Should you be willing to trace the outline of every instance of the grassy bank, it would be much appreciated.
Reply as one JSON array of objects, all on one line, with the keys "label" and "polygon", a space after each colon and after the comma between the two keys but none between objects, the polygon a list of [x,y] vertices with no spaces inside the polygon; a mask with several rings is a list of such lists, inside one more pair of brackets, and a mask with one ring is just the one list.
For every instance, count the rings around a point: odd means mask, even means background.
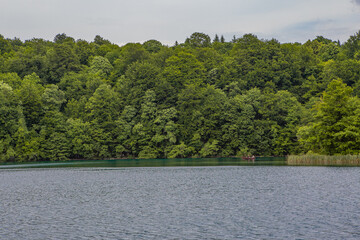
[{"label": "grassy bank", "polygon": [[333,156],[323,155],[291,155],[287,157],[287,164],[290,165],[301,165],[308,166],[306,165],[331,166],[360,166],[360,155],[337,155]]}]

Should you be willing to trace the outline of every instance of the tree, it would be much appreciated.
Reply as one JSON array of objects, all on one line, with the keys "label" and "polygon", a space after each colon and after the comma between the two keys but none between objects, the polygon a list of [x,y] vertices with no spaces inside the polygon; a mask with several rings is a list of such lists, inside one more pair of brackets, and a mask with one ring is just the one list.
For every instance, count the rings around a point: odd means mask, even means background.
[{"label": "tree", "polygon": [[113,67],[107,58],[106,58],[99,56],[95,56],[92,60],[90,64],[90,68],[92,73],[96,74],[104,78],[105,78],[110,75],[111,71],[112,71]]},{"label": "tree", "polygon": [[66,116],[59,110],[62,104],[65,100],[64,93],[55,85],[48,85],[41,97],[43,103],[43,107],[44,115],[39,123],[40,127],[39,135],[40,151],[41,151],[40,155],[42,159],[46,159],[52,161],[67,160],[70,155],[70,146],[69,141],[71,140],[67,138],[66,133],[67,127],[66,120]]},{"label": "tree", "polygon": [[225,39],[223,35],[221,35],[220,43],[221,41],[221,43],[225,43]]},{"label": "tree", "polygon": [[343,46],[344,51],[348,58],[353,58],[358,55],[359,55],[360,47],[360,31],[358,31],[358,32],[351,36],[350,37],[345,43]]},{"label": "tree", "polygon": [[115,141],[117,146],[115,147],[116,155],[116,156],[121,157],[129,157],[127,156],[132,155],[136,154],[132,150],[137,141],[133,140],[134,136],[135,137],[133,133],[134,126],[136,125],[138,120],[136,118],[137,114],[137,110],[132,106],[125,106],[125,107],[118,119],[116,121],[116,126],[114,130],[116,136],[116,140]]},{"label": "tree", "polygon": [[99,35],[96,35],[93,42],[99,45],[103,45],[110,44],[112,43],[110,41],[105,39]]},{"label": "tree", "polygon": [[206,69],[207,72],[212,70],[213,69],[217,69],[218,66],[224,61],[224,57],[214,49],[212,48],[202,48],[198,49],[193,53],[196,58],[203,64]]},{"label": "tree", "polygon": [[0,120],[1,124],[0,131],[0,138],[4,138],[8,135],[9,136],[13,135],[17,131],[19,126],[24,123],[23,118],[23,113],[21,104],[20,100],[14,93],[13,89],[7,84],[0,81]]},{"label": "tree", "polygon": [[332,43],[334,42],[330,39],[328,39],[322,36],[317,36],[314,40],[314,41],[318,41],[319,43],[328,44]]},{"label": "tree", "polygon": [[78,119],[73,119],[71,118],[67,120],[67,125],[66,138],[70,140],[70,143],[71,153],[70,157],[75,158],[90,158],[95,157],[94,150],[93,139],[90,133],[91,126],[89,122],[83,122],[82,120]]},{"label": "tree", "polygon": [[203,33],[195,32],[190,37],[185,40],[185,44],[190,45],[188,46],[196,48],[203,47],[209,47],[211,44],[211,40],[209,36]]},{"label": "tree", "polygon": [[15,160],[17,156],[16,149],[17,140],[16,137],[18,131],[22,130],[26,131],[27,130],[24,119],[21,103],[19,99],[16,95],[11,87],[7,84],[0,81],[0,162],[11,160]]},{"label": "tree", "polygon": [[4,38],[4,36],[0,34],[0,54],[3,54],[11,51],[12,47],[11,46],[10,41],[8,41],[8,40]]},{"label": "tree", "polygon": [[32,75],[25,76],[20,87],[16,91],[17,96],[18,96],[22,103],[23,109],[24,114],[27,126],[30,128],[34,125],[39,124],[44,113],[43,105],[41,97],[44,91],[44,87],[40,84],[41,80],[36,74],[30,74]]},{"label": "tree", "polygon": [[[330,82],[320,101],[314,106],[315,113],[313,122],[299,129],[298,133],[300,138],[300,141],[306,150],[317,153],[334,155],[332,154],[342,154],[346,152],[342,146],[343,142],[343,136],[347,135],[347,129],[349,126],[349,119],[351,119],[355,112],[353,101],[351,96],[352,88],[343,83],[341,79],[337,79]],[[356,144],[353,148],[347,150],[360,150],[360,145]],[[353,138],[352,141],[356,141]]]},{"label": "tree", "polygon": [[343,45],[321,36],[303,43],[281,43],[275,39],[265,40],[249,33],[226,43],[224,36],[215,34],[214,40],[204,33],[194,32],[184,43],[169,47],[156,40],[149,40],[142,43],[129,43],[121,47],[97,35],[93,42],[73,39],[65,34],[57,34],[53,42],[35,38],[24,42],[17,39],[7,39],[0,35],[0,161],[61,160],[72,158],[100,158],[115,157],[137,158],[190,157],[262,155],[283,155],[309,151],[326,154],[360,154],[360,39],[358,32]]},{"label": "tree", "polygon": [[218,140],[214,140],[206,143],[203,148],[199,151],[200,156],[202,157],[206,157],[217,156],[217,154],[219,151],[220,147],[218,146],[219,142]]},{"label": "tree", "polygon": [[54,42],[58,44],[60,44],[68,42],[73,43],[75,42],[74,38],[68,36],[64,33],[60,34],[57,34],[54,38]]},{"label": "tree", "polygon": [[57,85],[48,85],[45,89],[41,97],[42,99],[42,105],[45,111],[60,111],[60,107],[61,108],[63,103],[66,101],[64,92],[60,90],[59,89]]},{"label": "tree", "polygon": [[124,102],[137,106],[140,106],[140,102],[142,101],[142,97],[146,91],[150,89],[154,90],[154,89],[159,82],[158,76],[161,70],[153,64],[146,62],[136,62],[131,64],[126,71],[124,78],[117,81],[116,88]]},{"label": "tree", "polygon": [[77,40],[76,43],[75,48],[75,52],[78,57],[81,64],[84,65],[89,65],[89,59],[93,56],[95,55],[95,48],[94,44],[90,44],[90,43],[84,40]]},{"label": "tree", "polygon": [[336,58],[340,52],[340,47],[335,43],[332,42],[325,45],[322,45],[319,52],[319,55],[322,61],[328,61],[332,59],[336,59]]},{"label": "tree", "polygon": [[143,43],[143,47],[149,52],[152,53],[156,53],[160,51],[163,46],[162,46],[161,42],[160,42],[156,40],[149,40]]},{"label": "tree", "polygon": [[86,110],[88,114],[87,118],[91,122],[97,126],[101,128],[105,128],[110,132],[113,125],[119,114],[119,106],[117,94],[113,90],[110,86],[106,84],[102,84],[97,88],[92,97],[90,97],[88,102],[86,105]]},{"label": "tree", "polygon": [[115,68],[114,70],[116,71],[118,75],[120,75],[124,74],[128,67],[133,63],[137,61],[142,61],[149,58],[149,54],[140,43],[129,43],[127,44],[121,48],[120,57],[119,59],[118,59],[114,62]]},{"label": "tree", "polygon": [[177,54],[171,57],[166,60],[166,66],[162,73],[163,77],[173,86],[178,90],[183,89],[187,84],[201,85],[201,83],[205,73],[205,69],[202,63],[196,59],[195,55],[182,51]]},{"label": "tree", "polygon": [[60,90],[64,91],[67,100],[73,99],[78,100],[83,97],[90,98],[95,91],[101,84],[105,83],[103,79],[99,76],[95,74],[90,71],[82,71],[78,73],[70,72],[64,75],[58,84]]},{"label": "tree", "polygon": [[6,72],[15,72],[21,77],[35,73],[42,77],[46,76],[47,70],[47,63],[45,53],[42,48],[47,48],[44,46],[40,47],[36,46],[28,46],[28,43],[26,46],[22,46],[8,58],[6,60],[4,64]]},{"label": "tree", "polygon": [[13,90],[19,88],[21,86],[22,80],[16,73],[0,73],[0,81],[7,84],[12,87]]},{"label": "tree", "polygon": [[299,124],[300,124],[302,119],[305,114],[303,108],[294,95],[287,91],[283,90],[276,93],[269,93],[264,96],[264,102],[262,106],[260,111],[263,116],[262,118],[266,119],[271,121],[271,128],[269,132],[269,138],[272,139],[271,144],[271,149],[273,154],[278,155],[285,155],[289,153],[294,154],[298,152],[298,140],[296,136]]},{"label": "tree", "polygon": [[62,77],[68,72],[72,71],[76,72],[80,71],[81,67],[79,58],[76,54],[72,46],[66,43],[56,44],[53,48],[48,51],[47,56],[49,67],[49,75],[47,81],[49,83],[55,84],[59,82]]},{"label": "tree", "polygon": [[264,101],[260,90],[255,88],[256,89],[252,89],[241,95],[239,94],[229,99],[229,103],[228,109],[224,112],[222,116],[224,123],[221,127],[221,143],[225,146],[224,151],[227,156],[236,155],[240,156],[254,154],[264,154],[269,148],[270,150],[269,136],[267,136],[268,129],[266,124],[262,121],[262,117],[260,109]]},{"label": "tree", "polygon": [[193,154],[195,149],[193,147],[189,147],[183,142],[181,142],[181,143],[172,147],[170,151],[167,155],[168,158],[185,158],[191,156],[191,154]]},{"label": "tree", "polygon": [[191,142],[190,141],[196,133],[201,137],[197,130],[199,126],[201,126],[204,118],[199,108],[203,102],[204,94],[204,89],[198,86],[192,85],[187,85],[179,94],[177,104],[177,108],[179,112],[179,119],[178,124],[179,122],[180,137],[180,141],[187,143]]},{"label": "tree", "polygon": [[171,149],[174,144],[176,144],[179,136],[177,120],[177,114],[178,116],[177,110],[173,107],[157,111],[153,126],[154,133],[151,141],[154,147],[158,151],[160,155],[165,157],[167,152]]},{"label": "tree", "polygon": [[41,146],[41,140],[37,132],[33,130],[29,131],[25,128],[23,127],[19,127],[17,131],[13,136],[14,143],[16,144],[15,148],[15,153],[16,161],[22,162],[27,161],[36,161],[41,160],[40,156],[42,154],[40,150]]},{"label": "tree", "polygon": [[42,131],[40,131],[41,154],[40,155],[42,159],[44,159],[52,161],[59,161],[68,160],[68,159],[70,155],[70,147],[69,140],[66,136],[64,132],[60,132],[42,129]]},{"label": "tree", "polygon": [[341,61],[337,61],[331,60],[325,63],[324,64],[323,70],[321,76],[325,81],[323,82],[327,85],[328,81],[333,80],[339,78],[343,80],[346,84],[352,87],[358,82],[359,82],[360,76],[360,62],[353,59],[348,59]]}]

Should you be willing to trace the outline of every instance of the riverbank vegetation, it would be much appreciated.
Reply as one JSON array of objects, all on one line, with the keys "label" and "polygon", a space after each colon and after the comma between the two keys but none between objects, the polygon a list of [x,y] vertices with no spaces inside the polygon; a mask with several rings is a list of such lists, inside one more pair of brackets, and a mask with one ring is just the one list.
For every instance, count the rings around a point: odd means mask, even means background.
[{"label": "riverbank vegetation", "polygon": [[166,46],[156,40],[119,46],[99,36],[92,41],[76,40],[65,34],[57,34],[53,41],[34,38],[30,40],[8,39],[0,34],[0,161],[24,161],[117,158],[163,158],[262,155],[282,155],[308,153],[327,154],[360,154],[360,31],[343,43],[320,37],[301,43],[281,43],[276,40],[262,40],[251,34],[227,41],[222,37],[215,36],[214,40],[204,33],[194,33],[182,43]]},{"label": "riverbank vegetation", "polygon": [[333,156],[327,155],[314,155],[308,154],[310,155],[291,155],[287,157],[287,163],[288,165],[297,166],[295,165],[304,166],[356,166],[360,166],[360,156],[358,155],[331,155]]}]

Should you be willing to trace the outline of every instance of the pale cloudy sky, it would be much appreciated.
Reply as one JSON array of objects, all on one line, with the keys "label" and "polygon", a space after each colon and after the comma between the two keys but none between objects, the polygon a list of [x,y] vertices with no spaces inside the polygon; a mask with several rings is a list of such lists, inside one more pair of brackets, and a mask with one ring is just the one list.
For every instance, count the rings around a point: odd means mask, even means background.
[{"label": "pale cloudy sky", "polygon": [[335,40],[346,41],[348,37],[360,30],[360,0],[95,0],[0,0],[0,34],[7,38],[18,37],[23,40],[34,38],[43,38],[51,41],[57,33],[64,33],[76,39],[83,39],[92,41],[97,34],[115,43],[122,44],[129,42],[141,42],[151,39],[155,39],[172,46],[175,41],[182,42],[194,32],[204,32],[213,38],[215,34],[224,35],[226,40],[230,40],[234,34],[239,38],[245,33],[254,33],[260,38],[268,39],[275,38],[282,42],[302,42],[320,35]]}]

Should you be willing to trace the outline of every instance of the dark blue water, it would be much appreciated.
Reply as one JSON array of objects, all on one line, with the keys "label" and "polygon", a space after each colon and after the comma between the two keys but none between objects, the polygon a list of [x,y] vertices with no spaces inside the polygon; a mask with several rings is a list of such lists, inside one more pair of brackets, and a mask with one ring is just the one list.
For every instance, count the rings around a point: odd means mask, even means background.
[{"label": "dark blue water", "polygon": [[220,166],[216,167],[164,167],[142,168],[62,168],[40,169],[0,169],[0,239],[360,239],[360,168],[293,167],[255,166]]}]

